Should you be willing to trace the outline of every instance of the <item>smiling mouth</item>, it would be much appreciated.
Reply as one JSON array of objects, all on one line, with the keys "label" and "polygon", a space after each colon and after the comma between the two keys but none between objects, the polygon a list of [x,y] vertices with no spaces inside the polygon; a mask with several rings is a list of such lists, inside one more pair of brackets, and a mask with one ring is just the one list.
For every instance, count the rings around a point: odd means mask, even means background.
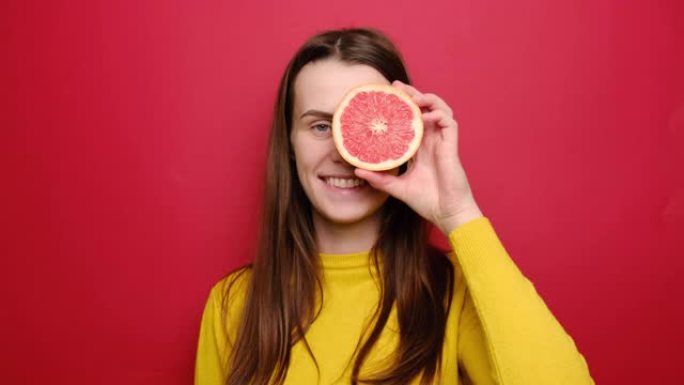
[{"label": "smiling mouth", "polygon": [[327,184],[336,187],[340,188],[351,189],[357,187],[366,185],[366,181],[362,179],[352,177],[350,178],[326,177],[319,177]]}]

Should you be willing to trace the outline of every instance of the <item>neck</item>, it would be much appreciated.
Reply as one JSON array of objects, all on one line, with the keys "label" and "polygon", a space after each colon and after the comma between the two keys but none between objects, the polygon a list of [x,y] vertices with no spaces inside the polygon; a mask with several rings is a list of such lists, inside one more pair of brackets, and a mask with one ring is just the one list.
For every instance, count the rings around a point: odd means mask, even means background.
[{"label": "neck", "polygon": [[379,232],[380,224],[380,219],[379,212],[372,216],[353,223],[336,223],[313,212],[313,220],[319,252],[331,254],[342,254],[366,251],[370,250],[375,243]]}]

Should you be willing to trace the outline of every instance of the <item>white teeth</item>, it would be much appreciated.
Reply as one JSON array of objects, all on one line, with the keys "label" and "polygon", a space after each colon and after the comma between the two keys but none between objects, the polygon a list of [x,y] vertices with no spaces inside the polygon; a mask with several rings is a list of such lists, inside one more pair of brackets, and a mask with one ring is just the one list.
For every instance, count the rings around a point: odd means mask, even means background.
[{"label": "white teeth", "polygon": [[364,180],[356,178],[351,178],[347,179],[331,177],[326,179],[326,183],[333,186],[341,188],[351,188],[365,184]]}]

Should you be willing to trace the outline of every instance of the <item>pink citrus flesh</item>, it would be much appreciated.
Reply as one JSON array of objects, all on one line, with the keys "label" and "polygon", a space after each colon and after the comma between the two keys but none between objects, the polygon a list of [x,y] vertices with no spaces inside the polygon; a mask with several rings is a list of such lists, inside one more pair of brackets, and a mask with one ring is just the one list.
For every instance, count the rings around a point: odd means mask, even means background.
[{"label": "pink citrus flesh", "polygon": [[419,148],[423,134],[423,123],[420,109],[407,94],[400,89],[387,84],[370,84],[357,87],[348,92],[338,106],[333,116],[332,129],[333,140],[340,155],[349,163],[356,167],[376,171],[393,169],[408,161]]}]

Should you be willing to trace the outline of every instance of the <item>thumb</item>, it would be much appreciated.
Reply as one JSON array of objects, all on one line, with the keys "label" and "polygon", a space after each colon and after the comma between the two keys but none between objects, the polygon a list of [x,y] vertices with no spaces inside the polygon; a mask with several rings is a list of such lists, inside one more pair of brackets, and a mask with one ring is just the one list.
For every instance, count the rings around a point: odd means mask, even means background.
[{"label": "thumb", "polygon": [[382,172],[369,171],[364,169],[356,168],[354,171],[355,175],[360,178],[366,180],[373,188],[387,193],[399,199],[402,199],[401,181],[398,176]]}]

